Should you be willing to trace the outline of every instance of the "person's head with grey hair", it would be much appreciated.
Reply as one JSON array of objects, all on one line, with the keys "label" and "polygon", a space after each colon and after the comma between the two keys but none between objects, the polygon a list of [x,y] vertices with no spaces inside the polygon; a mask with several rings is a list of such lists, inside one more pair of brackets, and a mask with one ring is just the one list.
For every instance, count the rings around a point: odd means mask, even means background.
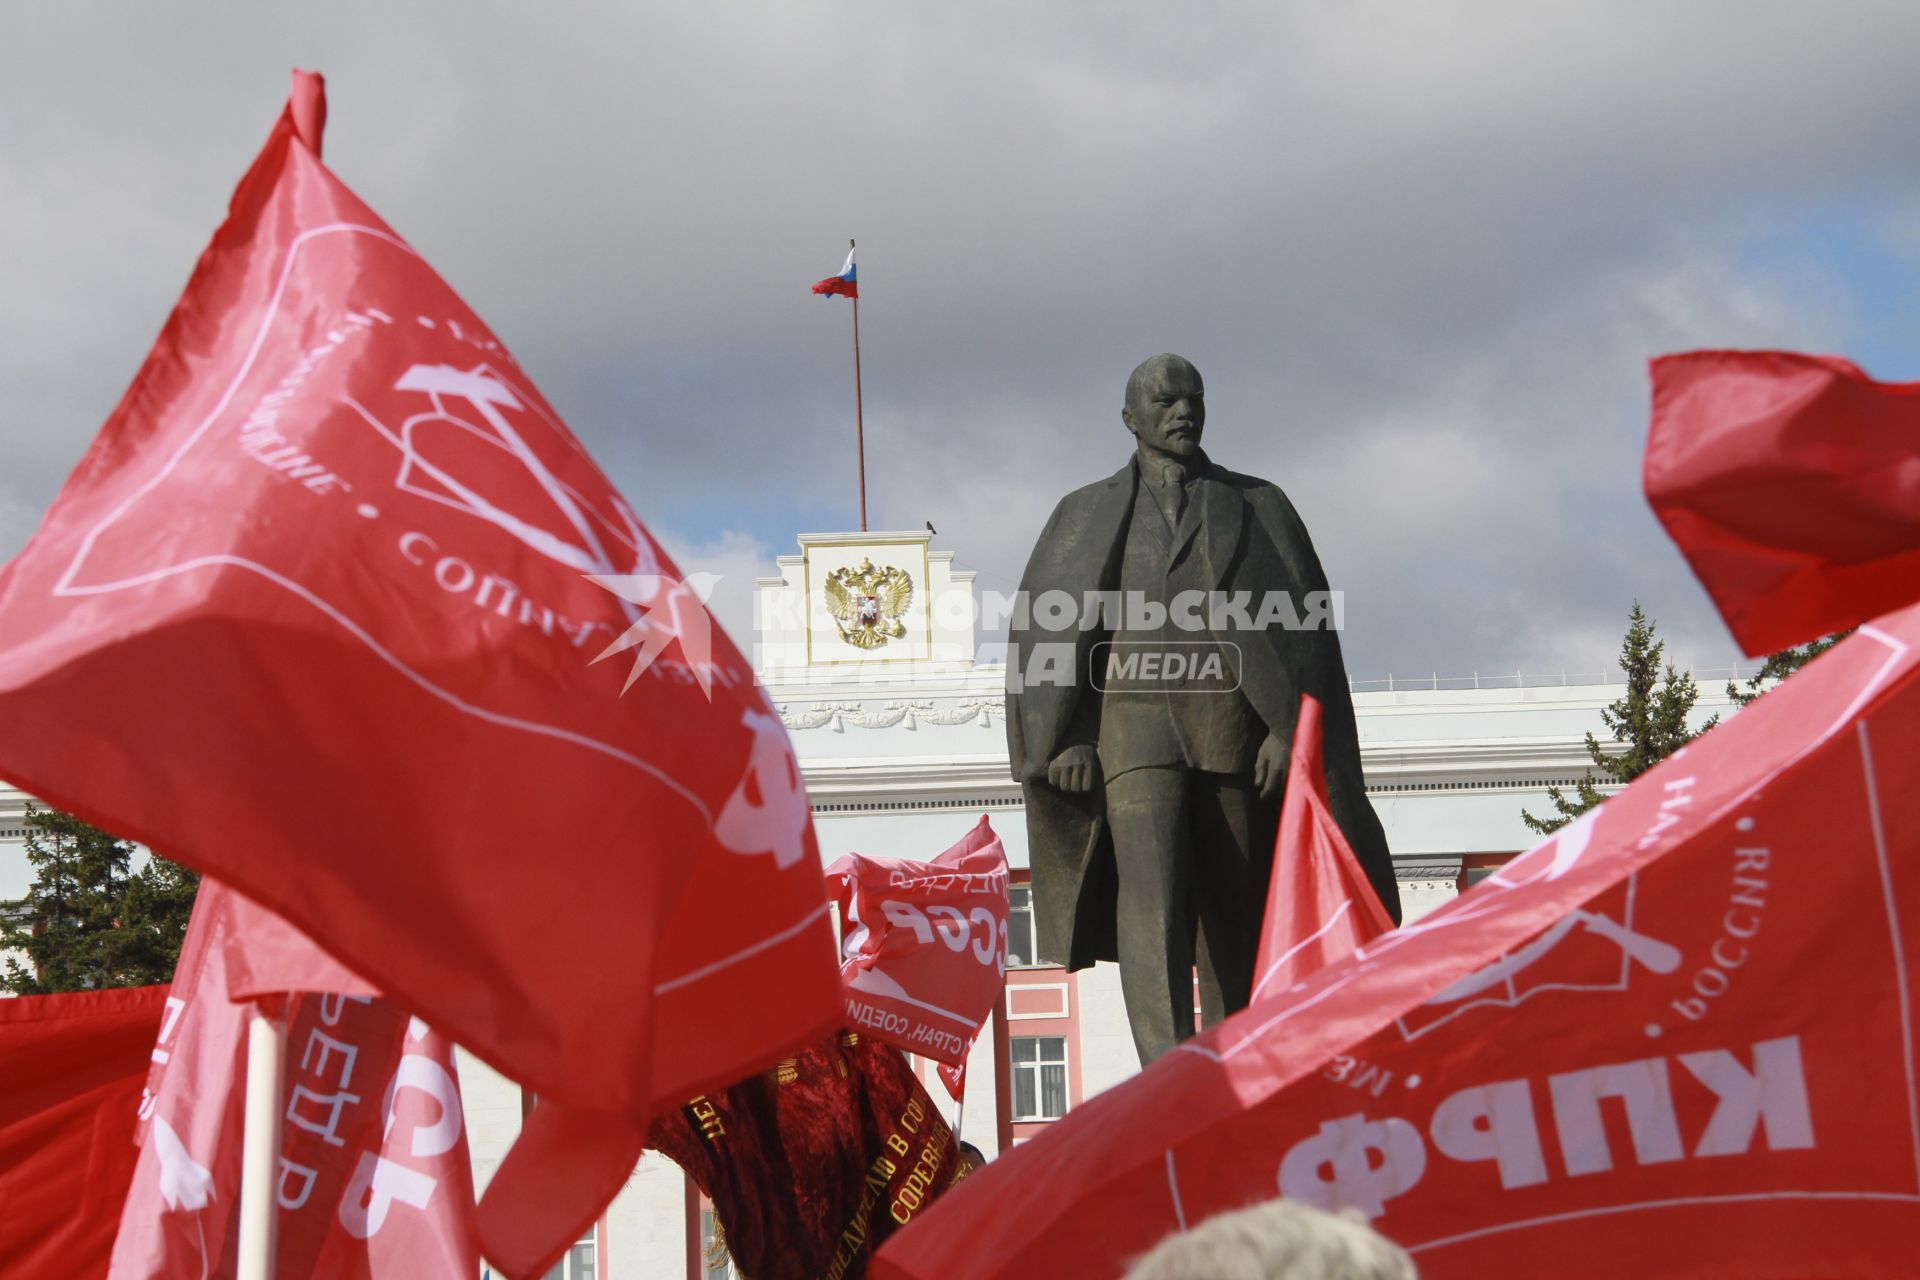
[{"label": "person's head with grey hair", "polygon": [[1289,1200],[1278,1199],[1212,1218],[1192,1229],[1169,1237],[1135,1263],[1123,1280],[1417,1280],[1417,1271],[1408,1255],[1357,1218],[1330,1214]]}]

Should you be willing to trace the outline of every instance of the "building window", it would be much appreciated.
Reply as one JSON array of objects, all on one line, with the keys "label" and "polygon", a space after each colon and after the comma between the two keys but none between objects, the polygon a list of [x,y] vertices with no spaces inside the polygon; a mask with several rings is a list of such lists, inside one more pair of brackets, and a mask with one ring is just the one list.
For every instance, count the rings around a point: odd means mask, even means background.
[{"label": "building window", "polygon": [[1067,1081],[1066,1036],[1014,1036],[1009,1040],[1013,1080],[1013,1120],[1018,1121],[1059,1119],[1067,1110]]},{"label": "building window", "polygon": [[546,1275],[544,1280],[597,1280],[596,1259],[596,1240],[594,1230],[590,1229],[587,1234],[575,1243],[562,1258]]},{"label": "building window", "polygon": [[702,1263],[704,1280],[738,1280],[739,1274],[735,1268],[712,1204],[703,1198],[701,1213]]},{"label": "building window", "polygon": [[1038,963],[1035,936],[1031,885],[1015,884],[1009,886],[1009,905],[1007,947],[1007,968],[1035,967]]}]

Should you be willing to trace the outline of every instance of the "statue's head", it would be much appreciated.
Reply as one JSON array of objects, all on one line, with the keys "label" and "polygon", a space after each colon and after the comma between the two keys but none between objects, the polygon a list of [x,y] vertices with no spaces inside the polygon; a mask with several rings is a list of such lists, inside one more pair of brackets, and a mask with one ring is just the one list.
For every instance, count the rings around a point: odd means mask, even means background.
[{"label": "statue's head", "polygon": [[1205,421],[1204,387],[1200,374],[1190,362],[1178,355],[1159,354],[1139,364],[1128,380],[1122,421],[1146,449],[1176,458],[1189,458],[1198,452]]}]

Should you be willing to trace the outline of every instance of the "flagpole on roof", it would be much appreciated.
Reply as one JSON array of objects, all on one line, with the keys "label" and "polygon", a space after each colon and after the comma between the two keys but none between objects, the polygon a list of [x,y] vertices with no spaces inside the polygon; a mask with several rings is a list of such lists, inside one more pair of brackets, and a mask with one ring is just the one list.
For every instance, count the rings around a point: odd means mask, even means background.
[{"label": "flagpole on roof", "polygon": [[[860,530],[865,533],[868,528],[865,496],[863,418],[858,315],[858,298],[857,293],[851,298],[856,385],[856,447],[858,479]],[[849,237],[850,255],[855,246],[855,240]]]},{"label": "flagpole on roof", "polygon": [[286,1010],[253,1004],[248,1022],[247,1063],[243,1117],[242,1177],[240,1190],[237,1280],[272,1280],[275,1273],[277,1210],[273,1184],[276,1160],[279,1153],[281,1116],[280,1099],[287,1033]]}]

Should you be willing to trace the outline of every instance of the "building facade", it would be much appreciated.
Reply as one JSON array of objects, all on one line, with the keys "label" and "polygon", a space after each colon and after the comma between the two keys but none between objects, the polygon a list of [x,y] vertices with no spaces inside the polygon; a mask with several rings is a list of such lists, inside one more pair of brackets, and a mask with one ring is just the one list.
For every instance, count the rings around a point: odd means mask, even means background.
[{"label": "building facade", "polygon": [[[997,622],[967,574],[923,532],[807,535],[757,586],[755,666],[794,742],[809,791],[823,859],[829,863],[847,853],[931,858],[961,839],[984,813],[1003,842],[1013,872],[1008,971],[1004,998],[970,1058],[964,1111],[922,1070],[951,1124],[988,1155],[1035,1136],[1079,1103],[1138,1070],[1115,965],[1072,973],[1034,963],[1026,833],[1020,792],[1009,776],[1004,725],[1005,667],[980,660],[978,637]],[[1520,811],[1548,812],[1547,786],[1572,786],[1588,769],[1584,735],[1606,736],[1598,712],[1623,690],[1597,680],[1551,683],[1512,676],[1357,686],[1354,696],[1368,793],[1386,829],[1406,917],[1418,918],[1533,842]],[[554,1272],[558,1280],[728,1276],[725,1258],[706,1258],[712,1215],[677,1167],[649,1154],[606,1214]],[[519,1087],[463,1053],[461,1090],[477,1182],[483,1187],[519,1131],[526,1103]],[[0,785],[0,898],[21,896],[30,878],[20,847],[24,796]],[[1719,682],[1707,680],[1696,712],[1701,718],[1728,710]]]}]

